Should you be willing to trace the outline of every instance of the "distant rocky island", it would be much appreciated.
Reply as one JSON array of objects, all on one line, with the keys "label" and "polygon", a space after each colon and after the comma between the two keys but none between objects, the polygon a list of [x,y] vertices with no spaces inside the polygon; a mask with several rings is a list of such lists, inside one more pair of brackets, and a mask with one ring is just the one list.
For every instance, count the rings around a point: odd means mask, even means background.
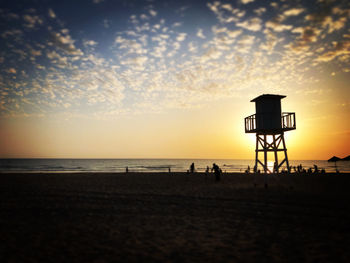
[{"label": "distant rocky island", "polygon": [[334,156],[328,160],[328,162],[332,162],[343,161],[350,161],[350,155],[344,158],[340,158],[336,156]]}]

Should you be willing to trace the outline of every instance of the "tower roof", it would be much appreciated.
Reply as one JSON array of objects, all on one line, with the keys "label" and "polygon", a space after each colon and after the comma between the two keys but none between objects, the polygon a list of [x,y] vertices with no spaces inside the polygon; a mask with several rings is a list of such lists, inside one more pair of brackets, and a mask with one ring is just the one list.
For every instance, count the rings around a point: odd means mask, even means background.
[{"label": "tower roof", "polygon": [[286,97],[285,95],[268,94],[267,94],[262,94],[264,95],[261,95],[257,97],[252,100],[251,101],[251,102],[255,102],[260,100],[269,98],[276,99],[282,99]]}]

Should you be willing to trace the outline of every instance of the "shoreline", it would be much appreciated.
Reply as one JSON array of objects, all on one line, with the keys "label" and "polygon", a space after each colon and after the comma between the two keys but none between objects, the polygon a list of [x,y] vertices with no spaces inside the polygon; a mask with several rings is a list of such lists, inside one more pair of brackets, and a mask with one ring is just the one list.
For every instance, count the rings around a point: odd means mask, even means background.
[{"label": "shoreline", "polygon": [[[128,166],[129,172],[154,173],[167,173],[170,167],[171,172],[185,172],[190,169],[190,164],[194,162],[196,171],[203,173],[208,167],[212,169],[212,163],[217,163],[223,172],[234,173],[244,173],[250,166],[250,172],[253,172],[253,168],[254,160],[246,159],[247,160],[226,159],[228,160],[216,159],[211,160],[209,159],[146,159],[141,160],[137,159],[20,159],[6,159],[8,160],[0,159],[0,173],[13,172],[17,172],[40,173],[44,172],[51,173],[76,173],[87,172],[92,173],[96,172],[103,173],[124,173]],[[312,169],[314,172],[316,164],[319,171],[324,170],[328,173],[335,173],[337,169],[340,172],[350,173],[350,163],[344,163],[336,165],[320,160],[297,160],[290,163],[292,173],[296,173],[296,169],[300,164],[306,170]],[[272,171],[272,166],[268,168]]]},{"label": "shoreline", "polygon": [[[152,174],[175,175],[201,175],[206,176],[206,172],[194,172],[196,173],[180,172],[176,171],[176,172],[146,172],[143,171],[139,172],[130,171],[126,173],[126,172],[101,171],[100,171],[0,171],[0,175],[5,174],[3,175],[10,174],[67,174],[103,174],[110,174],[120,175],[125,174],[123,175],[134,174]],[[281,173],[275,174],[271,173],[267,173],[267,175],[272,176],[323,176],[346,175],[350,175],[350,171],[348,172],[343,172],[335,173],[337,172],[315,173],[297,173],[291,172],[293,173]],[[245,175],[249,176],[253,175],[260,176],[264,176],[264,173],[255,173],[235,172],[224,172],[221,174],[230,176],[239,175]],[[210,172],[209,175],[215,175]]]}]

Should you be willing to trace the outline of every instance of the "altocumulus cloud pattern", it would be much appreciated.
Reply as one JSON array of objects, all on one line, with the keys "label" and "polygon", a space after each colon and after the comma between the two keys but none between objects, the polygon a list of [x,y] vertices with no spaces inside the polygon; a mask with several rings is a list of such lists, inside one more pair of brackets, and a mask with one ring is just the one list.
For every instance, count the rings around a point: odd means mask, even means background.
[{"label": "altocumulus cloud pattern", "polygon": [[290,88],[296,92],[313,93],[322,92],[315,89],[308,89],[309,84],[317,83],[326,66],[333,68],[335,72],[350,72],[350,40],[349,23],[350,9],[348,1],[258,1],[250,0],[228,1],[168,1],[121,1],[95,0],[91,1],[29,1],[1,4],[0,9],[1,36],[0,47],[0,115],[4,117],[29,116],[44,116],[48,114],[63,114],[68,117],[85,116],[100,118],[111,118],[125,114],[136,114],[142,112],[157,112],[169,109],[199,107],[223,97],[237,97],[258,88],[274,92]]}]

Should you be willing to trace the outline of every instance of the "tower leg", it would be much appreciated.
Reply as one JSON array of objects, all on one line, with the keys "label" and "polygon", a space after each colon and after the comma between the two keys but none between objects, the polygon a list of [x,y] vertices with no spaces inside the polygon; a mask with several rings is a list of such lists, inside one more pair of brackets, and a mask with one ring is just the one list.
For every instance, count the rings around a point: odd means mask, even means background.
[{"label": "tower leg", "polygon": [[276,139],[275,135],[273,135],[273,139],[274,155],[275,159],[273,172],[276,173],[280,172],[279,171],[278,158],[277,146],[276,143]]},{"label": "tower leg", "polygon": [[288,159],[286,146],[284,138],[284,134],[282,132],[281,136],[283,147],[284,152],[285,156],[286,165],[287,167],[288,173],[290,173],[290,168]]},{"label": "tower leg", "polygon": [[[289,160],[288,159],[286,145],[284,137],[284,133],[283,132],[279,134],[256,134],[256,144],[255,167],[255,171],[257,171],[259,163],[263,168],[265,174],[273,172],[274,173],[278,173],[280,168],[285,162],[287,167],[288,172],[290,172]],[[271,172],[268,168],[268,152],[274,152],[274,162],[273,169]],[[285,157],[279,164],[278,152],[283,150]],[[259,160],[259,152],[264,152],[264,161]],[[267,136],[271,136],[273,142],[269,143],[267,140]]]},{"label": "tower leg", "polygon": [[260,135],[256,134],[256,148],[255,161],[254,172],[256,173],[258,169],[258,158],[259,142],[259,136]]},{"label": "tower leg", "polygon": [[267,140],[266,136],[267,137],[265,133],[264,136],[264,172],[267,173]]}]

